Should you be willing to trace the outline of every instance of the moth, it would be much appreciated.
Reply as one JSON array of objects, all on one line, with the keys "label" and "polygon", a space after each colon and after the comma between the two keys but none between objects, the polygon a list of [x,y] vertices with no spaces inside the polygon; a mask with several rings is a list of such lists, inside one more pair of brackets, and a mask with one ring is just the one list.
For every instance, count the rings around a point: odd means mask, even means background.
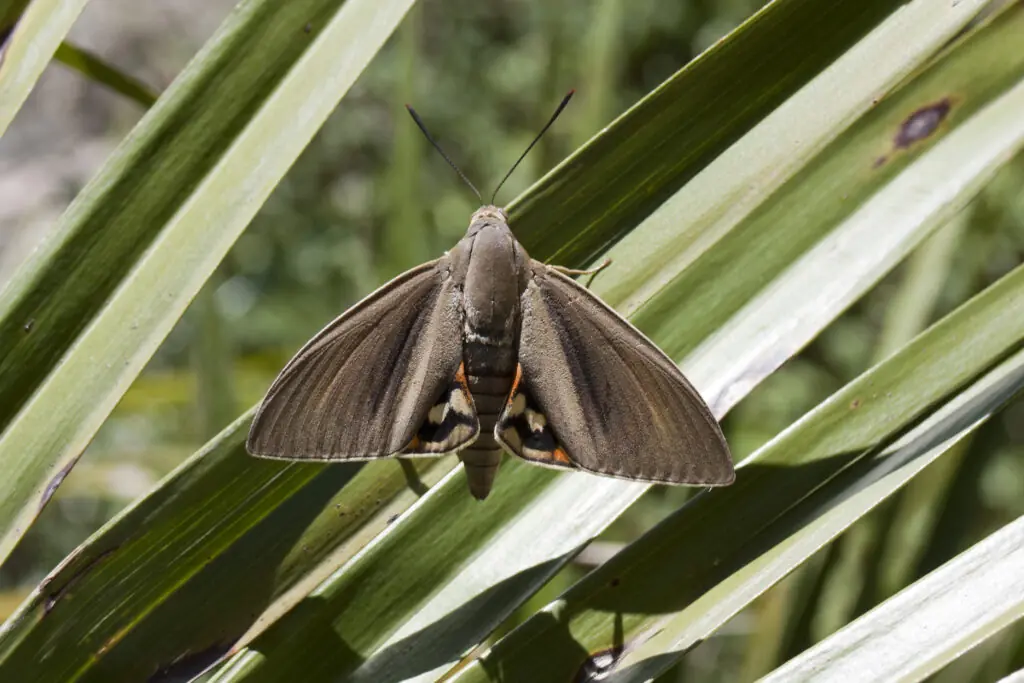
[{"label": "moth", "polygon": [[[672,361],[627,321],[569,276],[585,272],[559,268],[531,259],[510,230],[506,212],[493,204],[493,199],[473,214],[466,234],[452,250],[393,279],[329,324],[301,349],[272,384],[252,423],[246,447],[255,456],[293,460],[339,461],[459,454],[472,496],[482,501],[492,489],[504,450],[536,465],[649,482],[713,486],[730,484],[735,477],[728,445],[710,409]],[[425,136],[477,195],[481,195],[433,139],[413,109],[408,109]],[[499,189],[569,101],[571,91],[500,184]]]}]

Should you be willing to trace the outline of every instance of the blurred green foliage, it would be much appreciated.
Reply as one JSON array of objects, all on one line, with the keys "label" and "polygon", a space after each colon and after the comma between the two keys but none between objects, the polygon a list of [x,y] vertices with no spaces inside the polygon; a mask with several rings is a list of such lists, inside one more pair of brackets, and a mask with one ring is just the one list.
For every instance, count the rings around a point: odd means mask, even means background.
[{"label": "blurred green foliage", "polygon": [[[757,0],[690,0],[684,3],[631,0],[493,1],[429,0],[419,3],[287,176],[121,404],[0,574],[0,611],[10,612],[19,593],[28,590],[77,544],[259,397],[293,351],[333,316],[400,271],[438,254],[460,238],[477,201],[421,138],[402,106],[413,103],[439,142],[486,196],[571,87],[580,93],[566,113],[503,189],[498,204],[511,199],[618,114],[759,7]],[[662,680],[752,680],[1024,512],[1024,400],[1018,399],[980,430],[957,454],[860,522],[816,558],[745,611],[729,627]],[[971,206],[734,410],[724,427],[739,460],[897,345],[1024,261],[1024,158],[1006,167]],[[991,680],[998,672],[1024,666],[1024,631],[1018,627],[937,675],[936,680]],[[655,488],[600,539],[606,549],[633,539],[686,499],[687,490]],[[519,612],[524,615],[541,606],[586,569],[576,563]],[[983,660],[999,655],[1004,666],[986,670]]]}]

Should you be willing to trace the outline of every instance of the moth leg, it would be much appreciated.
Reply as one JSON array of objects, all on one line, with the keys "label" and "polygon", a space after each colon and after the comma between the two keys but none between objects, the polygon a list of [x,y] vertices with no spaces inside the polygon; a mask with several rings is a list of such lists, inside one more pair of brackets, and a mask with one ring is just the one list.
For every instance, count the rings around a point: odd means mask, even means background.
[{"label": "moth leg", "polygon": [[414,464],[407,459],[403,458],[396,458],[403,472],[408,488],[414,492],[418,496],[423,496],[430,488],[421,480]]},{"label": "moth leg", "polygon": [[591,276],[586,285],[589,288],[597,274],[606,268],[612,263],[611,259],[606,258],[602,263],[595,268],[582,270],[580,269],[572,269],[561,266],[553,265],[550,267],[565,275],[570,276],[588,275]]},{"label": "moth leg", "polygon": [[611,259],[606,259],[599,265],[592,269],[573,269],[562,266],[552,265],[550,267],[567,276],[586,275],[595,275],[607,267],[612,263]]}]

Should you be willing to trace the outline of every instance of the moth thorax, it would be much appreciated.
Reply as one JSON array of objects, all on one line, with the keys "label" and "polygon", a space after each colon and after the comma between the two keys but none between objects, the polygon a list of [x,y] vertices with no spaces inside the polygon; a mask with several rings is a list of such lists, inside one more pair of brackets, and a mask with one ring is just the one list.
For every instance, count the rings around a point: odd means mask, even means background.
[{"label": "moth thorax", "polygon": [[466,331],[471,339],[474,334],[480,336],[482,341],[495,343],[511,343],[518,321],[519,295],[519,273],[514,240],[507,228],[488,225],[473,237],[463,292]]}]

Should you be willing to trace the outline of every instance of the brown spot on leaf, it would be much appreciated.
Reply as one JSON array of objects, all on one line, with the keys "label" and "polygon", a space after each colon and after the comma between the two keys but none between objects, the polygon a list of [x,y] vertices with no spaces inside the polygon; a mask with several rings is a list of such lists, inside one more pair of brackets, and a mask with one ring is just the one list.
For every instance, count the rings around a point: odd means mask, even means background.
[{"label": "brown spot on leaf", "polygon": [[51,480],[44,491],[38,508],[40,511],[45,507],[60,485],[77,462],[77,457],[62,468]]},{"label": "brown spot on leaf", "polygon": [[904,120],[894,140],[894,146],[898,149],[907,147],[916,142],[931,136],[950,112],[952,105],[950,98],[945,98],[937,102],[920,108]]},{"label": "brown spot on leaf", "polygon": [[858,409],[861,405],[861,399],[857,398],[852,401],[851,402],[849,406],[851,410],[855,410]]}]

